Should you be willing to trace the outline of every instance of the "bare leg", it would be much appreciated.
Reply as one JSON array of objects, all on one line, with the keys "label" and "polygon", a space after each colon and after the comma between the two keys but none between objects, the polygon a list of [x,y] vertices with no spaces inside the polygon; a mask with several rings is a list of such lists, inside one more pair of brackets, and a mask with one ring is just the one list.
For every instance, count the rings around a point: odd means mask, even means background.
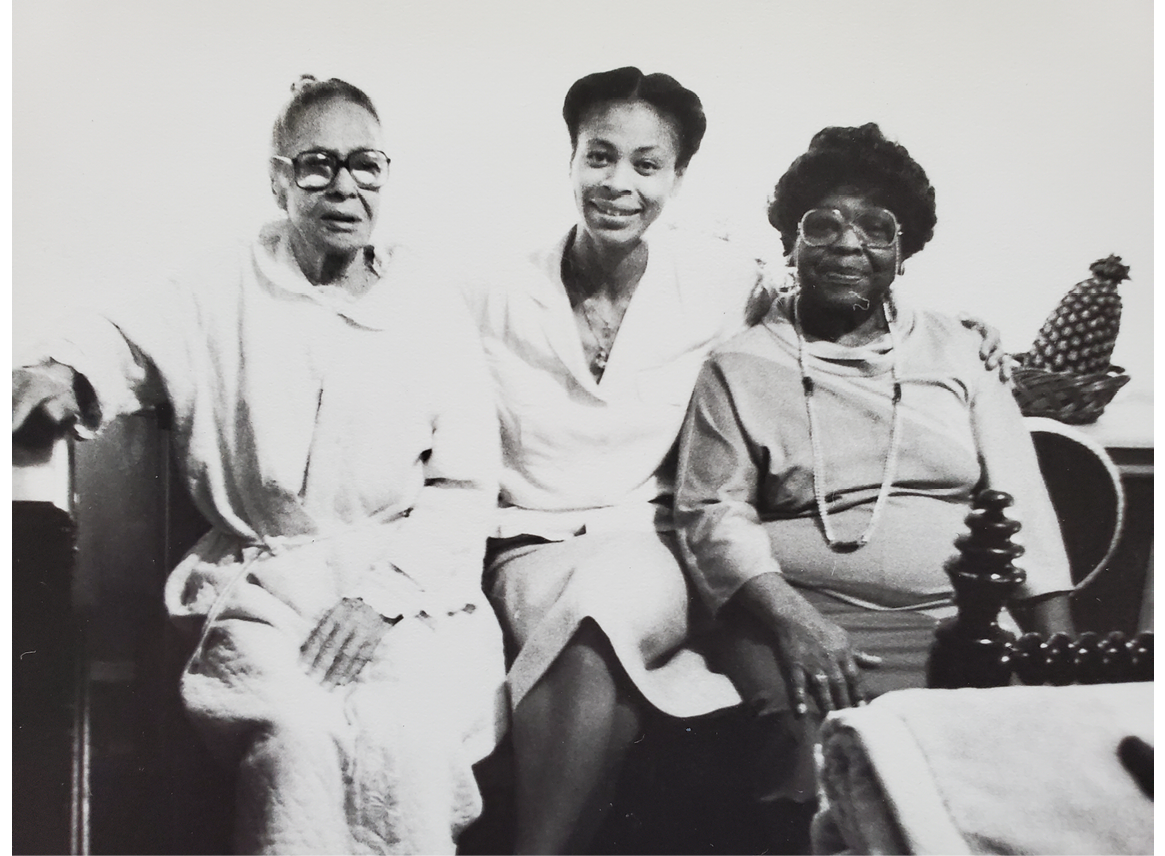
[{"label": "bare leg", "polygon": [[641,730],[640,698],[622,669],[606,637],[594,621],[584,621],[568,645],[514,711],[513,730],[516,765],[516,852],[552,854],[584,851],[610,805],[624,755]]}]

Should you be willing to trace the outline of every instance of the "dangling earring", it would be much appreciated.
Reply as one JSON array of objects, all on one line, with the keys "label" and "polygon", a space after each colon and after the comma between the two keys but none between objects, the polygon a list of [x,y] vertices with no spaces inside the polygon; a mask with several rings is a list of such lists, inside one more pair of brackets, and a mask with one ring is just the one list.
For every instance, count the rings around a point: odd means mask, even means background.
[{"label": "dangling earring", "polygon": [[785,274],[784,281],[781,288],[781,292],[790,292],[797,291],[800,287],[798,272],[794,262],[791,257],[785,269]]},{"label": "dangling earring", "polygon": [[800,284],[798,272],[798,262],[797,243],[787,257],[785,281],[782,291],[795,291],[800,288]]},{"label": "dangling earring", "polygon": [[895,257],[896,275],[900,276],[904,274],[904,260],[901,254],[899,241],[896,238],[894,243],[895,251]]}]

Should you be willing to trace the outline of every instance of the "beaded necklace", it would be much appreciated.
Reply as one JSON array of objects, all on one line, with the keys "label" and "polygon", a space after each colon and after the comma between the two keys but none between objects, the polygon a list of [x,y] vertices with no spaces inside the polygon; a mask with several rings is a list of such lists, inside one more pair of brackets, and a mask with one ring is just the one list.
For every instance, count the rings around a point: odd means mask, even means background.
[{"label": "beaded necklace", "polygon": [[813,458],[814,490],[816,505],[828,546],[836,552],[853,552],[866,545],[874,532],[891,489],[900,449],[901,401],[902,396],[898,362],[900,356],[897,335],[888,302],[883,299],[883,309],[891,344],[891,376],[893,384],[892,413],[889,447],[885,463],[882,482],[869,523],[858,540],[840,540],[835,537],[827,509],[824,482],[824,460],[813,403],[814,383],[807,370],[806,343],[801,326],[798,295],[793,302],[792,320],[798,343],[798,362],[805,399],[809,434]]}]

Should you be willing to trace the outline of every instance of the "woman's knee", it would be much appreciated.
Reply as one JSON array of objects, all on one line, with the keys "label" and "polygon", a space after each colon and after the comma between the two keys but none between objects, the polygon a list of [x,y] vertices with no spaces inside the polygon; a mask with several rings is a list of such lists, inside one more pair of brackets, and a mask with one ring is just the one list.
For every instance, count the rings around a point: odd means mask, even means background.
[{"label": "woman's knee", "polygon": [[[517,707],[516,714],[524,707],[562,706],[566,704],[579,710],[612,710],[622,708],[635,713],[641,706],[640,697],[633,682],[624,669],[609,638],[598,623],[590,618],[585,618],[534,688]],[[525,704],[532,696],[541,700],[538,704]]]},{"label": "woman's knee", "polygon": [[543,677],[560,686],[566,685],[572,695],[593,693],[597,688],[618,683],[621,675],[621,668],[610,641],[596,621],[585,617]]}]

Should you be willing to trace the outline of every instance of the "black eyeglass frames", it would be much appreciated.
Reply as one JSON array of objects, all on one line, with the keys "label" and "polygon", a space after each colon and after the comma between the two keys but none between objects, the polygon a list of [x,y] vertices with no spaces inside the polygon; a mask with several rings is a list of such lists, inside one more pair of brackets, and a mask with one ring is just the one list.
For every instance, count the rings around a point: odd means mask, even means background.
[{"label": "black eyeglass frames", "polygon": [[306,190],[321,190],[331,185],[341,168],[346,168],[357,185],[364,189],[379,189],[387,178],[390,160],[384,152],[371,149],[360,149],[350,152],[344,159],[332,151],[311,150],[300,153],[291,158],[279,155],[271,156],[274,161],[292,166],[296,186]]}]

